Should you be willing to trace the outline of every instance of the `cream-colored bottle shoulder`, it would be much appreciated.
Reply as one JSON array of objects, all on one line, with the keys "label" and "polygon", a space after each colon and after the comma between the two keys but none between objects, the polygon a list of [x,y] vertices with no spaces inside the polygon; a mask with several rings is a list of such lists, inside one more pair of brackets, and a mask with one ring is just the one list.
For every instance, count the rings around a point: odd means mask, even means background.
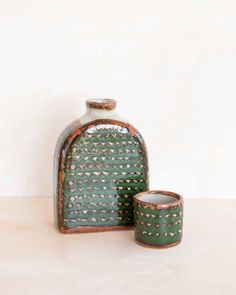
[{"label": "cream-colored bottle shoulder", "polygon": [[127,120],[122,117],[114,110],[115,111],[97,110],[87,110],[87,111],[83,116],[79,118],[81,125],[83,125],[96,120],[101,119],[110,119],[120,121],[126,123],[128,123]]},{"label": "cream-colored bottle shoulder", "polygon": [[107,111],[103,110],[96,110],[92,109],[94,110],[87,110],[87,111],[84,115],[67,126],[60,135],[57,142],[56,149],[56,153],[57,155],[67,138],[77,129],[86,124],[93,121],[101,119],[110,119],[120,121],[128,124],[127,120],[118,115],[116,111],[111,110]]}]

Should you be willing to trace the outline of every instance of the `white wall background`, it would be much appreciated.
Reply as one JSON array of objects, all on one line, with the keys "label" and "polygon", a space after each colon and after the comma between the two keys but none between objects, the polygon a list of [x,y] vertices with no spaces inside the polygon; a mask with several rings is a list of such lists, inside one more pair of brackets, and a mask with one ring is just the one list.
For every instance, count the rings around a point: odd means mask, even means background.
[{"label": "white wall background", "polygon": [[88,97],[113,97],[117,99],[119,113],[124,116],[139,129],[145,138],[149,149],[151,189],[161,188],[180,192],[185,197],[215,197],[236,198],[236,114],[236,82],[236,2],[228,0],[172,0],[168,1],[146,0],[66,0],[37,0],[0,0],[0,126],[1,130],[0,159],[0,196],[52,196],[52,166],[54,147],[59,134],[65,126],[85,111],[84,100]]}]

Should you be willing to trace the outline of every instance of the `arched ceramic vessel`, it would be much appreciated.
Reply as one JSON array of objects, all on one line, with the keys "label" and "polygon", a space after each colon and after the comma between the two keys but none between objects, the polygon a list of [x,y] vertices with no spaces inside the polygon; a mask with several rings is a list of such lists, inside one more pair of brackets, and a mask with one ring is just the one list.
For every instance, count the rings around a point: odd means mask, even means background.
[{"label": "arched ceramic vessel", "polygon": [[134,223],[133,208],[133,196],[138,193],[147,190],[149,185],[147,151],[143,138],[137,130],[119,116],[116,112],[116,101],[111,99],[99,99],[86,101],[87,111],[85,115],[67,127],[61,135],[58,140],[55,152],[54,165],[54,198],[55,218],[56,224],[59,230],[64,233],[76,233],[115,230],[127,229],[132,228]]}]

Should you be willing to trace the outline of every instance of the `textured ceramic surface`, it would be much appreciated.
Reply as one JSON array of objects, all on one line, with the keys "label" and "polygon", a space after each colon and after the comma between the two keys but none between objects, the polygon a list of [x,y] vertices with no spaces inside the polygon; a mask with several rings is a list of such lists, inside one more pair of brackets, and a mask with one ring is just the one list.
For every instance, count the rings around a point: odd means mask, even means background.
[{"label": "textured ceramic surface", "polygon": [[[134,225],[133,207],[133,196],[138,193],[148,189],[148,169],[145,145],[141,136],[136,129],[127,123],[110,119],[105,119],[103,112],[99,113],[100,102],[96,102],[95,107],[99,107],[96,111],[96,116],[92,113],[93,121],[83,124],[76,122],[66,130],[61,137],[56,150],[55,163],[55,213],[59,229],[63,232],[83,232],[103,230],[124,229]],[[101,118],[97,118],[97,114],[103,114]],[[87,122],[84,118],[80,121]],[[107,108],[106,113],[111,112]]]},{"label": "textured ceramic surface", "polygon": [[[181,241],[182,237],[183,217],[183,201],[181,196],[174,193],[161,191],[151,191],[149,192],[144,192],[139,194],[134,197],[135,227],[135,237],[138,242],[144,245],[156,247],[167,247],[172,246],[177,244]],[[151,193],[155,197],[153,198],[149,197]],[[145,200],[145,198],[148,194],[148,196]]]}]

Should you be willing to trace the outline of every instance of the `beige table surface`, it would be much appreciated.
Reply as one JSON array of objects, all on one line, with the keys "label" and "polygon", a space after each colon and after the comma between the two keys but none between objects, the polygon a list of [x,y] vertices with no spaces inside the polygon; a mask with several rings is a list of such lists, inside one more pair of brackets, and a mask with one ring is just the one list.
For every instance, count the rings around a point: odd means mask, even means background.
[{"label": "beige table surface", "polygon": [[53,224],[52,198],[0,198],[0,294],[5,295],[72,294],[80,295],[87,294],[161,294],[165,295],[214,294],[236,295],[236,201],[230,200],[216,200],[198,199],[185,201],[184,230],[184,238],[182,244],[176,247],[163,250],[144,248],[134,243],[133,231],[127,231],[85,234],[63,235],[56,231]]}]

